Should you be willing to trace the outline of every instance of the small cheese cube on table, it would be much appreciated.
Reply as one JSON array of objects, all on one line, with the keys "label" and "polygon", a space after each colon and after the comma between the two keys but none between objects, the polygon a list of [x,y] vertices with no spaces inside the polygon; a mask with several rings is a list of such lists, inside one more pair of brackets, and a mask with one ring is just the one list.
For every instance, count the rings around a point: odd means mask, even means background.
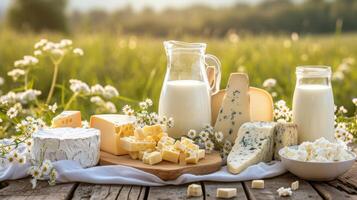
[{"label": "small cheese cube on table", "polygon": [[292,182],[291,185],[291,189],[295,191],[296,190],[299,188],[299,181],[294,181],[296,182]]},{"label": "small cheese cube on table", "polygon": [[135,136],[127,136],[129,137],[124,137],[120,138],[120,144],[123,149],[130,152],[137,151],[143,151],[149,149],[154,149],[156,145],[156,142],[152,140],[139,140],[134,137]]},{"label": "small cheese cube on table", "polygon": [[187,196],[190,197],[199,197],[203,195],[201,194],[203,194],[201,185],[195,184],[190,184],[187,189]]},{"label": "small cheese cube on table", "polygon": [[52,126],[53,128],[64,127],[70,127],[75,128],[80,127],[82,126],[81,115],[80,111],[64,111],[52,119]]},{"label": "small cheese cube on table", "polygon": [[153,165],[161,162],[162,161],[162,157],[160,152],[156,151],[150,153],[149,152],[145,152],[143,156],[143,161],[146,165],[147,164]]},{"label": "small cheese cube on table", "polygon": [[253,180],[251,186],[251,188],[256,189],[264,189],[264,180]]},{"label": "small cheese cube on table", "polygon": [[124,155],[129,152],[122,148],[120,144],[120,137],[132,136],[134,133],[134,127],[133,125],[136,121],[135,117],[125,115],[109,114],[103,114],[101,115],[95,115],[91,116],[90,123],[90,127],[93,128],[99,129],[101,133],[101,144],[100,149],[109,153],[116,155]]},{"label": "small cheese cube on table", "polygon": [[235,188],[218,188],[216,193],[216,197],[219,198],[226,198],[224,199],[232,198],[237,196],[237,189]]}]

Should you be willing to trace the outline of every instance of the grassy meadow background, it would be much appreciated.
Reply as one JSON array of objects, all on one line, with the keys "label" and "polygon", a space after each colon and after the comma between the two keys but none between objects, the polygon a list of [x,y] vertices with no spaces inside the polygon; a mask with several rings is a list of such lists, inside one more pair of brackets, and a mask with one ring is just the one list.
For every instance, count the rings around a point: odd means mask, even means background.
[{"label": "grassy meadow background", "polygon": [[[287,0],[269,0],[257,5],[239,5],[218,9],[201,6],[196,6],[181,10],[170,9],[157,13],[147,8],[138,14],[127,8],[111,13],[97,9],[86,13],[72,12],[69,17],[65,15],[66,0],[48,1],[46,6],[38,0],[17,0],[0,24],[0,76],[6,80],[0,88],[3,95],[13,88],[21,87],[21,83],[14,83],[7,74],[13,67],[14,61],[20,59],[25,55],[33,54],[33,45],[43,37],[56,42],[64,38],[72,39],[75,47],[84,49],[84,57],[67,56],[60,66],[56,92],[56,100],[60,105],[70,98],[69,79],[79,79],[92,85],[98,83],[103,85],[110,84],[116,87],[122,97],[115,100],[118,111],[125,104],[133,104],[148,97],[153,99],[156,110],[166,67],[166,57],[163,46],[163,41],[172,39],[190,42],[204,42],[208,44],[207,53],[216,55],[222,63],[222,79],[221,88],[225,88],[230,73],[239,71],[248,73],[251,86],[261,87],[265,79],[272,78],[277,79],[277,84],[272,90],[278,94],[274,100],[285,99],[290,106],[295,84],[295,67],[301,65],[330,65],[334,72],[339,72],[339,77],[332,82],[336,105],[343,105],[353,114],[354,104],[350,101],[357,96],[357,21],[353,14],[357,9],[357,3],[346,0],[340,1],[319,1],[307,0],[300,4]],[[53,71],[53,67],[48,60],[40,59],[40,63],[30,75],[34,88],[42,91],[41,99],[45,99],[49,90]],[[71,108],[81,110],[87,119],[95,111],[86,99],[78,99]],[[185,16],[192,17],[188,21]]]}]

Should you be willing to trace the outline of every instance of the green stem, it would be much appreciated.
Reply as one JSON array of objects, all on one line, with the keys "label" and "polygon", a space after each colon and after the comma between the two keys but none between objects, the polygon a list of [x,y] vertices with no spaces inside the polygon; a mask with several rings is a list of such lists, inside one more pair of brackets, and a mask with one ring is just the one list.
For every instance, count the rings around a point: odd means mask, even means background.
[{"label": "green stem", "polygon": [[29,70],[28,68],[25,72],[24,82],[25,86],[25,90],[29,89],[28,88],[28,78]]},{"label": "green stem", "polygon": [[59,64],[61,62],[54,62],[54,71],[52,81],[51,87],[46,101],[46,104],[49,104],[51,100],[54,90],[57,79],[58,74],[58,70]]},{"label": "green stem", "polygon": [[64,110],[67,110],[70,106],[72,103],[76,98],[78,94],[79,93],[74,93],[67,103],[64,108]]}]

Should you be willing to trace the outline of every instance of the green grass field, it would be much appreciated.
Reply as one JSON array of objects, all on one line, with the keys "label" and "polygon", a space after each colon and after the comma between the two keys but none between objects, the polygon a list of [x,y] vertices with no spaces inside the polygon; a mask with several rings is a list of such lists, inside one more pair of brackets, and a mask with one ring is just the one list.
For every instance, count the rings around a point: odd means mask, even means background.
[{"label": "green grass field", "polygon": [[[111,84],[118,88],[121,95],[132,99],[139,100],[149,97],[157,104],[166,67],[166,57],[162,44],[163,40],[172,38],[159,39],[155,38],[143,38],[119,35],[103,34],[78,34],[74,35],[44,34],[38,35],[28,33],[24,34],[6,30],[1,30],[0,35],[0,76],[6,79],[5,83],[0,89],[5,92],[12,88],[18,87],[6,74],[13,66],[13,62],[25,55],[32,54],[34,43],[43,37],[57,42],[62,38],[68,38],[74,40],[74,45],[83,48],[85,55],[79,58],[67,57],[60,67],[59,84],[68,84],[69,79],[74,78],[82,80],[90,84],[98,83],[103,84]],[[222,61],[222,81],[221,88],[225,87],[229,74],[238,71],[245,71],[249,74],[251,86],[261,87],[264,80],[268,78],[275,78],[278,83],[275,90],[278,94],[277,99],[285,99],[290,106],[295,83],[295,66],[313,64],[332,66],[335,72],[342,63],[348,64],[349,69],[344,72],[344,79],[333,81],[333,86],[335,97],[335,104],[343,105],[351,110],[353,106],[351,99],[357,96],[357,63],[352,61],[357,61],[357,34],[337,35],[302,36],[296,41],[291,40],[290,35],[284,36],[245,36],[236,41],[225,39],[193,38],[184,38],[185,41],[206,42],[208,46],[207,52],[215,55]],[[34,80],[34,87],[43,91],[42,98],[45,98],[49,89],[53,69],[49,62],[41,60],[39,65],[34,71],[30,78]],[[87,116],[94,112],[85,107],[86,104],[79,101],[73,104],[73,108],[79,107]],[[116,103],[119,110],[126,102],[118,99]],[[61,90],[57,89],[57,98]]]}]

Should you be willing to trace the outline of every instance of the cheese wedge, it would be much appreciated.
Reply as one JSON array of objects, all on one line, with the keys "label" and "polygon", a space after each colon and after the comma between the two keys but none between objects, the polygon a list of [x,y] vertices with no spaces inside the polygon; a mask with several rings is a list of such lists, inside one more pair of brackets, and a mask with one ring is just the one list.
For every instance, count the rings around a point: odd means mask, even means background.
[{"label": "cheese wedge", "polygon": [[234,174],[238,174],[245,169],[250,166],[256,164],[260,162],[266,162],[271,161],[273,156],[274,136],[275,127],[276,123],[268,122],[250,122],[243,124],[239,131],[238,136],[232,149],[227,158],[227,163],[228,171]]},{"label": "cheese wedge", "polygon": [[91,116],[90,123],[90,127],[99,129],[101,133],[101,150],[102,150],[115,155],[124,155],[129,152],[122,148],[120,144],[120,137],[130,136],[134,134],[134,127],[133,125],[136,121],[135,117],[131,117],[126,115],[106,114],[101,115],[95,115]]},{"label": "cheese wedge", "polygon": [[287,146],[291,146],[299,144],[298,143],[298,128],[296,124],[292,123],[278,123],[276,126],[274,142],[274,159],[276,160],[280,160],[279,151],[281,149]]},{"label": "cheese wedge", "polygon": [[53,118],[52,122],[52,126],[53,128],[64,127],[80,128],[82,125],[81,115],[80,111],[63,111],[62,113]]},{"label": "cheese wedge", "polygon": [[215,123],[215,130],[220,131],[224,134],[224,137],[233,143],[237,135],[239,129],[242,124],[250,121],[250,112],[249,93],[248,95],[249,87],[249,82],[247,74],[239,73],[231,73],[227,86],[226,93],[223,100],[217,119]]}]

